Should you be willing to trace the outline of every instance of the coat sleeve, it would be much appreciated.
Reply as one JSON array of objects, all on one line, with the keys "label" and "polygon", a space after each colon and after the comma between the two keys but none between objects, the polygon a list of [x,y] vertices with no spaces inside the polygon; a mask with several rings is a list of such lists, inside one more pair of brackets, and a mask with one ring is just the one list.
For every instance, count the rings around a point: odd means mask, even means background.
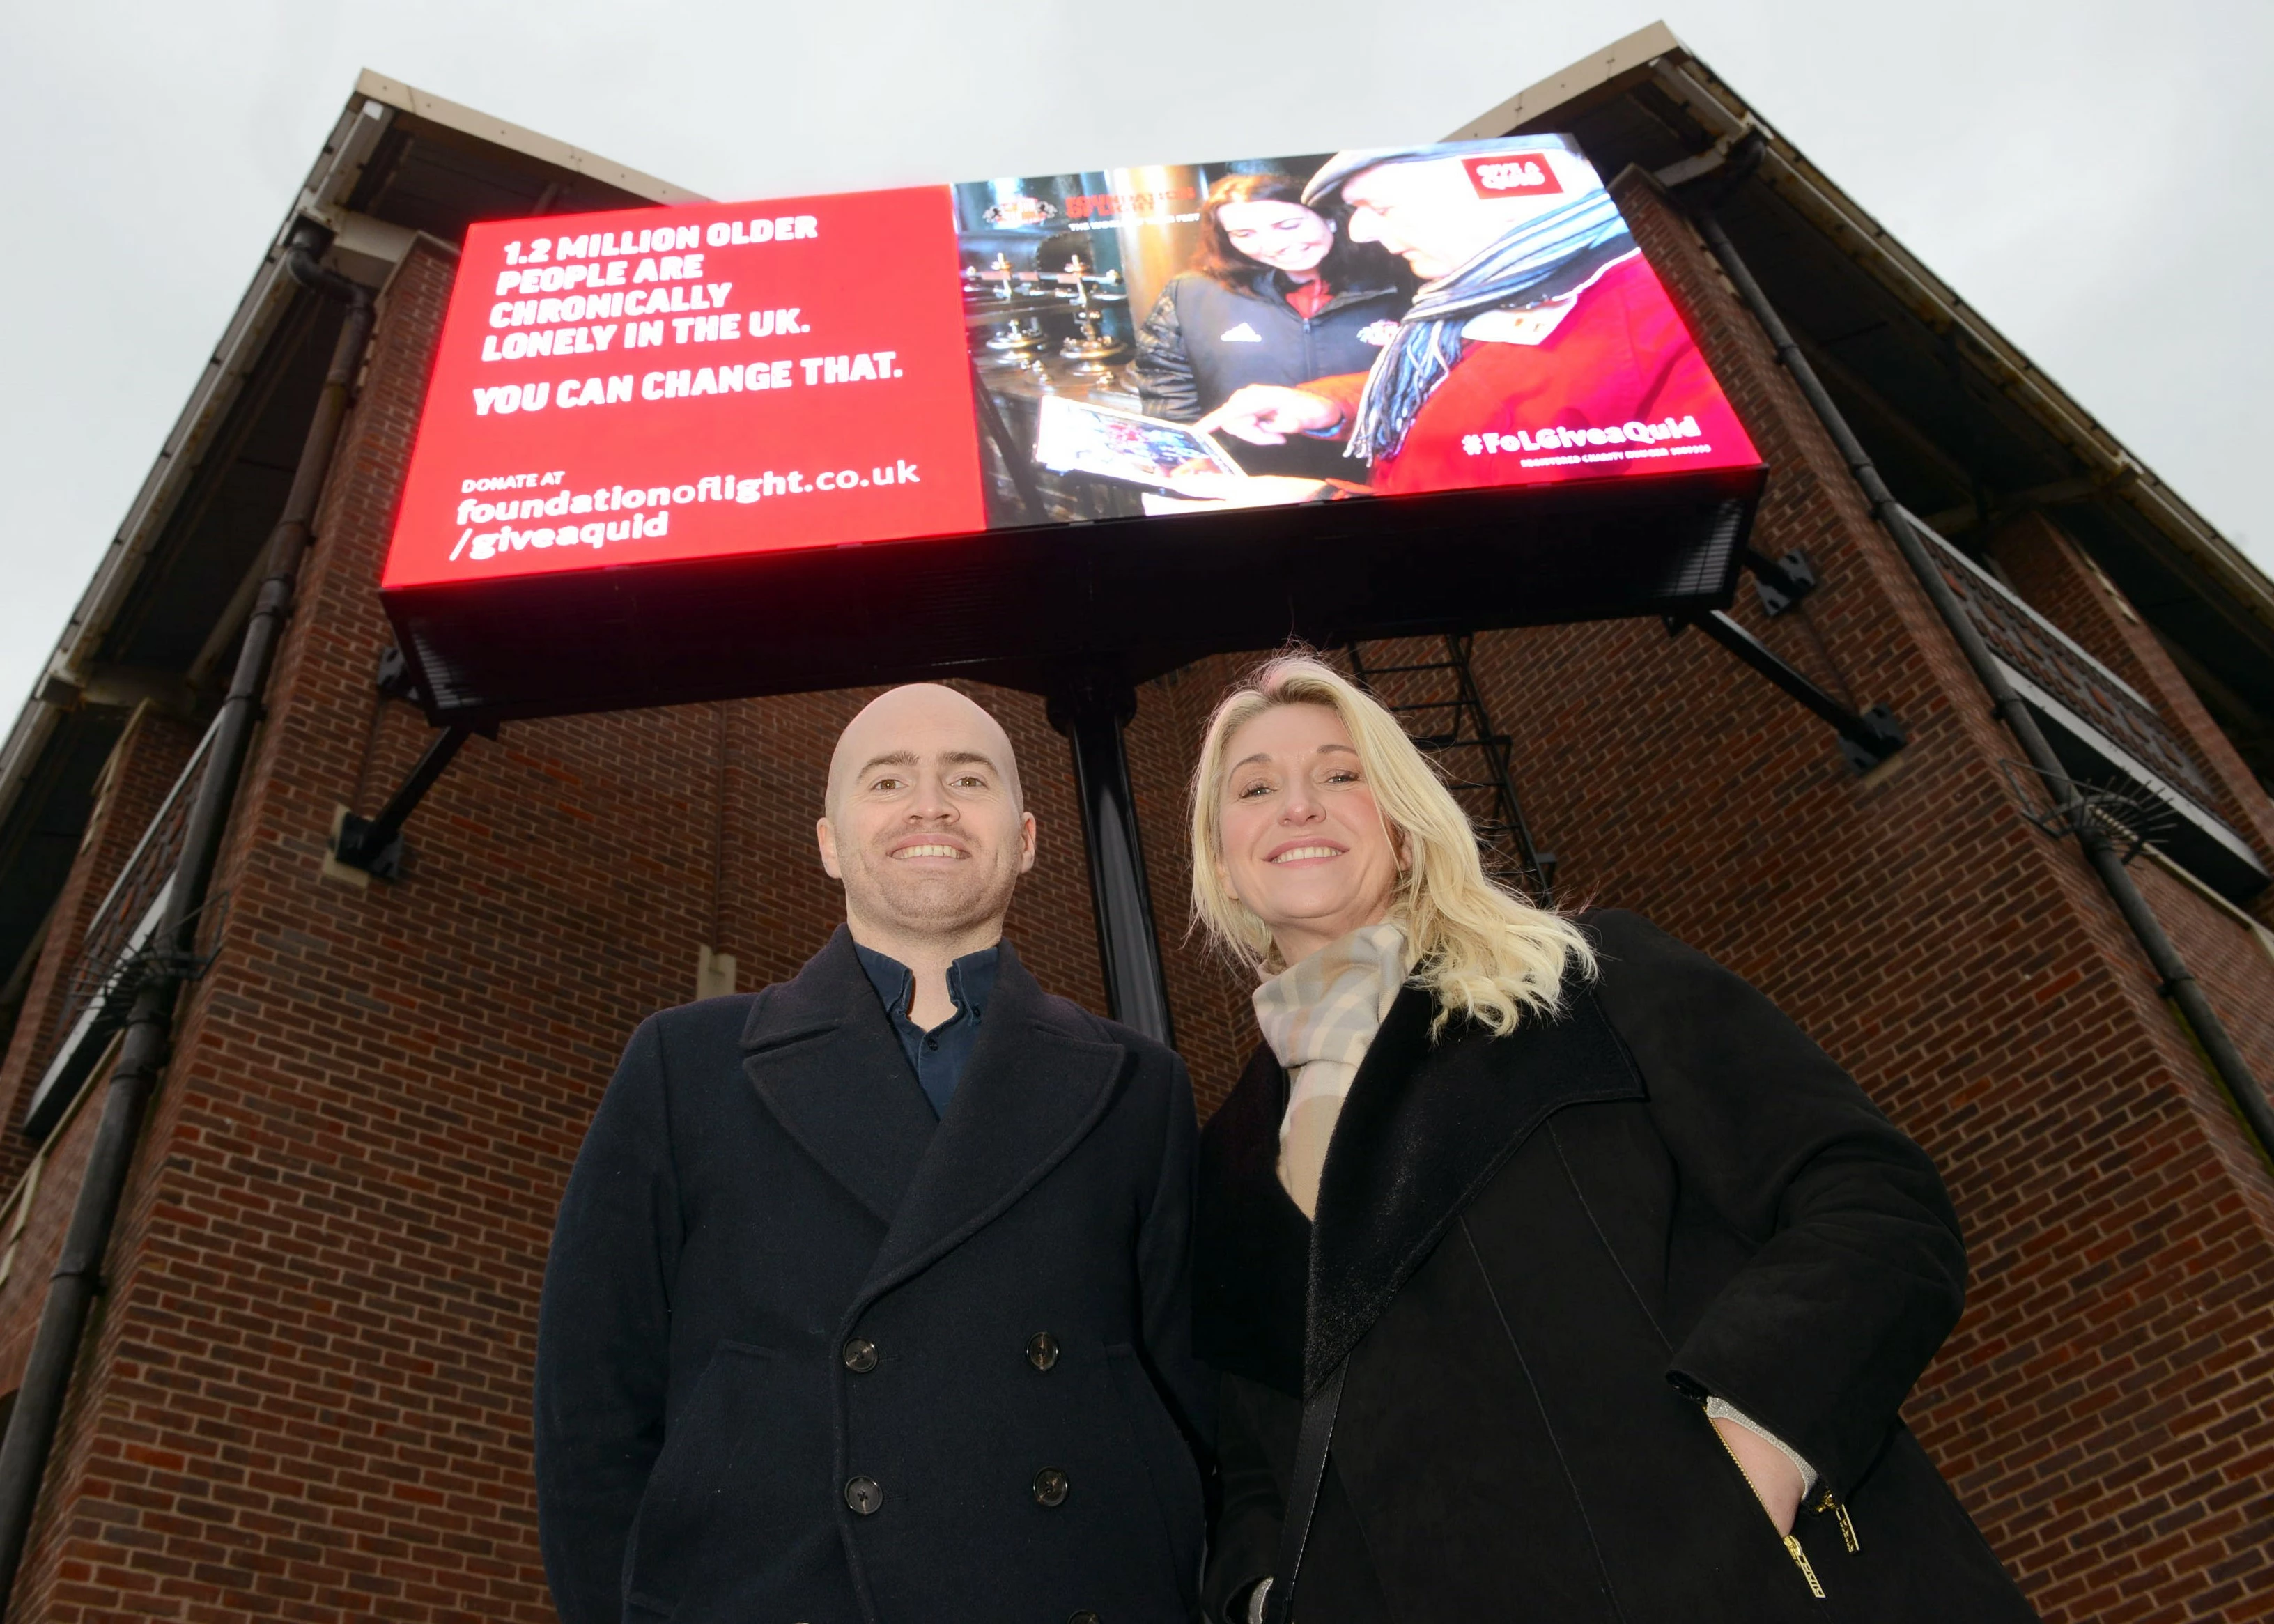
[{"label": "coat sleeve", "polygon": [[1276,1566],[1285,1498],[1264,1438],[1264,1423],[1257,1404],[1269,1391],[1243,1378],[1225,1374],[1221,1380],[1218,1399],[1217,1457],[1219,1470],[1220,1510],[1211,1532],[1208,1567],[1202,1594],[1202,1613],[1207,1624],[1244,1624],[1244,1616],[1237,1609],[1254,1585]]},{"label": "coat sleeve", "polygon": [[556,1224],[540,1304],[534,1410],[535,1463],[542,1553],[562,1624],[617,1624],[622,1613],[622,1577],[628,1537],[664,1437],[673,1274],[681,1237],[667,1116],[663,1044],[658,1023],[651,1019],[636,1033],[603,1099],[572,1171]]},{"label": "coat sleeve", "polygon": [[1137,1260],[1148,1363],[1181,1428],[1206,1467],[1206,1446],[1214,1427],[1214,1383],[1193,1352],[1192,1253],[1198,1128],[1188,1074],[1183,1061],[1171,1054],[1165,1057],[1166,1094],[1162,1156],[1155,1192],[1139,1234]]},{"label": "coat sleeve", "polygon": [[1758,1421],[1814,1465],[1826,1486],[1844,1498],[1882,1449],[1903,1400],[1957,1320],[1963,1303],[1966,1256],[1956,1215],[1934,1165],[1811,1041],[1746,981],[1630,914],[1606,914],[1593,921],[1603,965],[1598,996],[1644,1071],[1653,1120],[1676,1166],[1683,1190],[1753,1249],[1749,1260],[1717,1291],[1673,1352],[1668,1379],[1693,1395],[1720,1396]]},{"label": "coat sleeve", "polygon": [[1130,370],[1139,382],[1141,402],[1146,414],[1175,421],[1192,422],[1203,415],[1193,366],[1186,348],[1174,282],[1162,292],[1139,331],[1136,355]]}]

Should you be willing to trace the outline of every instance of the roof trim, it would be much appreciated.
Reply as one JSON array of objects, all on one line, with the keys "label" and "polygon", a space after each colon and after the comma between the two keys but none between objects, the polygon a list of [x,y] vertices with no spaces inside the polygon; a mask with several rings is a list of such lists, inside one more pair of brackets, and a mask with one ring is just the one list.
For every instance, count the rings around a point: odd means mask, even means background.
[{"label": "roof trim", "polygon": [[359,95],[433,123],[591,178],[663,205],[709,202],[705,196],[537,132],[429,93],[366,68],[359,73],[355,88]]},{"label": "roof trim", "polygon": [[1646,67],[1656,58],[1668,55],[1694,56],[1663,21],[1654,21],[1527,87],[1447,135],[1447,141],[1499,137],[1577,101],[1621,76]]}]

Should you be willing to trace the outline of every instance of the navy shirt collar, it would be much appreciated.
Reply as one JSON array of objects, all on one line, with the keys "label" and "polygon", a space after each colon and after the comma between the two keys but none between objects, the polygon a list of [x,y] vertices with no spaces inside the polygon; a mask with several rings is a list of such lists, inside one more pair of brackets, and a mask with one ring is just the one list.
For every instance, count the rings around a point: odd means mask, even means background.
[{"label": "navy shirt collar", "polygon": [[946,1021],[927,1032],[908,1016],[914,991],[914,973],[899,960],[856,942],[853,944],[925,1094],[937,1113],[944,1114],[973,1047],[994,984],[999,959],[999,944],[953,960],[945,978],[957,1011]]},{"label": "navy shirt collar", "polygon": [[[999,957],[999,943],[952,961],[947,974],[949,989],[960,1016],[967,1012],[982,1018],[995,980]],[[854,947],[870,981],[889,1011],[906,1017],[913,998],[913,972],[895,959],[855,942]]]}]

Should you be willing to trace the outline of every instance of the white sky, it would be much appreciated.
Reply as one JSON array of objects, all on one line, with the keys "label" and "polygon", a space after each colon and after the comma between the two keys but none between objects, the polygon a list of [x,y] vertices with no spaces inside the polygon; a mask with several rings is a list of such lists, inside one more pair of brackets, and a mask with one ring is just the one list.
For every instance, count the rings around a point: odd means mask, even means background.
[{"label": "white sky", "polygon": [[1218,0],[681,4],[631,0],[46,4],[11,0],[0,24],[0,212],[11,246],[0,254],[0,727],[38,672],[363,65],[723,199],[1434,139],[1517,90],[1660,15],[1726,79],[2263,566],[2274,566],[2274,532],[2256,477],[2274,328],[2257,303],[2274,246],[2274,215],[2261,199],[2274,146],[2274,101],[2263,84],[2274,22],[2266,0],[1924,0],[1871,8],[1807,0],[1515,5],[1472,0],[1309,0],[1298,7]]}]

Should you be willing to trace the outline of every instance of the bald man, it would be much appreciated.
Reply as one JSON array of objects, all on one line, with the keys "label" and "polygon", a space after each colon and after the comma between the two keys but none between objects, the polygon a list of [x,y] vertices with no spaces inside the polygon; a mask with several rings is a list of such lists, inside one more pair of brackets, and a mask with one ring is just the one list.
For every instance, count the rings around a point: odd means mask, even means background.
[{"label": "bald man", "polygon": [[662,1012],[637,1029],[588,1133],[562,1203],[543,1289],[534,1414],[541,1545],[564,1624],[1148,1624],[1193,1618],[1202,1533],[1201,1477],[1192,1440],[1207,1435],[1206,1387],[1190,1353],[1187,1268],[1195,1121],[1184,1066],[1161,1045],[1042,991],[1001,934],[1006,908],[1036,849],[1009,739],[987,711],[946,688],[894,688],[856,715],[837,743],[817,829],[821,864],[843,886],[847,921],[793,981]]}]

